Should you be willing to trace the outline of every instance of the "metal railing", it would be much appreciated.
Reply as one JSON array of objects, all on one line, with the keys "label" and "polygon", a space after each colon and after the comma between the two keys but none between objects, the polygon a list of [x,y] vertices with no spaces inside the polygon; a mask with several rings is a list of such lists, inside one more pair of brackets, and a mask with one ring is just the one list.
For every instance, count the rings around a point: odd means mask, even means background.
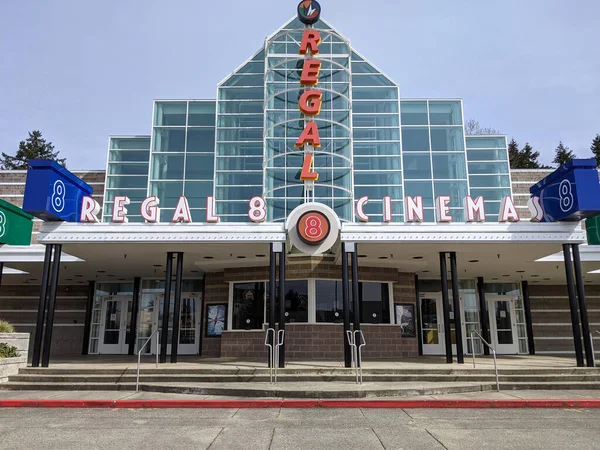
[{"label": "metal railing", "polygon": [[470,335],[471,341],[471,346],[473,361],[473,368],[477,367],[476,366],[475,359],[474,335],[475,333],[479,337],[482,342],[491,350],[493,355],[495,375],[497,391],[500,392],[499,377],[498,373],[497,364],[496,352],[494,348],[487,342],[479,332],[472,330]]},{"label": "metal railing", "polygon": [[158,368],[159,362],[159,332],[157,328],[150,336],[145,342],[142,346],[138,352],[137,368],[136,381],[136,392],[140,391],[139,390],[140,367],[141,363],[141,356],[142,352],[146,346],[151,340],[155,333],[157,335],[156,344],[156,368]]},{"label": "metal railing", "polygon": [[[354,330],[356,331],[347,330],[346,333],[348,342],[351,348],[352,366],[354,366],[356,374],[356,380],[357,384],[363,384],[362,365],[362,347],[366,346],[366,341],[363,334],[362,330]],[[357,344],[356,334],[359,334],[360,340]]]},{"label": "metal railing", "polygon": [[[590,340],[592,353],[593,367],[596,367],[596,362],[594,346],[593,341],[593,333],[590,332]],[[596,333],[600,334],[600,330],[595,330]]]},{"label": "metal railing", "polygon": [[[269,347],[269,365],[270,383],[277,383],[277,374],[279,365],[279,361],[280,347],[283,345],[285,336],[285,330],[280,330],[276,333],[275,328],[268,328],[266,332],[265,341],[265,346]],[[273,344],[272,345],[269,338],[271,333],[272,333]]]}]

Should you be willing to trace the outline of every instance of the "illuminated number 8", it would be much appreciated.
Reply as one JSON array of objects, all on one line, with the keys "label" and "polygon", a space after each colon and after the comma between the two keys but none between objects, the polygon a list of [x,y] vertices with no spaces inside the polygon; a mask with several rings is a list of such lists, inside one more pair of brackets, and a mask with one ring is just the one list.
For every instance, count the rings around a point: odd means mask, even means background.
[{"label": "illuminated number 8", "polygon": [[319,238],[323,232],[322,226],[322,222],[320,218],[316,216],[311,216],[307,218],[305,232],[308,237],[313,238]]},{"label": "illuminated number 8", "polygon": [[249,203],[250,208],[248,214],[249,217],[252,222],[261,222],[265,221],[267,213],[266,210],[266,205],[265,200],[261,197],[256,196],[251,199]]},{"label": "illuminated number 8", "polygon": [[570,181],[564,179],[559,186],[559,193],[560,207],[563,212],[567,212],[571,210],[573,206],[574,202],[572,191],[572,187]]},{"label": "illuminated number 8", "polygon": [[0,237],[3,237],[6,232],[6,230],[7,220],[4,212],[0,211]]},{"label": "illuminated number 8", "polygon": [[61,180],[57,180],[53,186],[53,194],[51,199],[53,208],[56,212],[60,212],[64,209],[65,203],[65,185]]}]

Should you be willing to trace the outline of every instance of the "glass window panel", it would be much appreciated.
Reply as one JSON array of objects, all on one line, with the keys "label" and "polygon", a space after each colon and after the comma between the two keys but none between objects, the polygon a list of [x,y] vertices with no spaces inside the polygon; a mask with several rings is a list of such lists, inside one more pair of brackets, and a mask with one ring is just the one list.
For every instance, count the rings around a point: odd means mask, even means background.
[{"label": "glass window panel", "polygon": [[498,216],[501,204],[501,202],[499,201],[491,201],[485,200],[486,220],[489,222],[498,221]]},{"label": "glass window panel", "polygon": [[236,283],[233,287],[233,300],[232,329],[262,329],[264,318],[264,305],[265,283]]},{"label": "glass window panel", "polygon": [[354,114],[353,117],[353,127],[397,127],[399,124],[398,114],[380,115],[358,115]]},{"label": "glass window panel", "polygon": [[402,125],[428,125],[427,108],[427,101],[412,102],[414,101],[402,101],[401,104],[401,117]]},{"label": "glass window panel", "polygon": [[108,164],[108,173],[118,175],[147,175],[148,171],[148,164],[113,164]]},{"label": "glass window panel", "polygon": [[149,158],[150,150],[145,151],[133,150],[135,151],[115,150],[111,150],[109,153],[109,162],[148,162]]},{"label": "glass window panel", "polygon": [[183,179],[184,165],[184,154],[166,154],[154,154],[152,158],[152,163],[151,178],[157,180],[178,180]]},{"label": "glass window panel", "polygon": [[381,199],[386,196],[389,196],[393,199],[402,199],[402,187],[398,186],[358,186],[354,188],[355,194],[355,198],[359,198],[365,196],[372,198]]},{"label": "glass window panel", "polygon": [[[263,162],[262,158],[245,157],[235,158],[230,158],[220,157],[218,160],[218,170],[229,170],[242,171],[246,170],[257,171],[263,169]],[[282,156],[280,159],[284,159]]]},{"label": "glass window panel", "polygon": [[260,74],[252,75],[236,74],[229,78],[222,86],[262,86],[264,81],[264,75]]},{"label": "glass window panel", "polygon": [[262,141],[263,137],[263,131],[262,127],[254,129],[246,128],[236,128],[226,129],[220,128],[218,131],[218,141]]},{"label": "glass window panel", "polygon": [[[115,196],[126,196],[133,202],[137,202],[141,203],[147,196],[147,189],[132,190],[120,189],[118,190],[106,190],[105,201],[108,202],[112,202]],[[128,208],[130,211],[131,213],[131,208]]]},{"label": "glass window panel", "polygon": [[362,185],[385,184],[398,184],[398,185],[402,183],[401,174],[400,172],[393,172],[389,171],[385,172],[359,172],[355,171],[354,174],[355,185]]},{"label": "glass window panel", "polygon": [[431,179],[431,162],[429,154],[405,154],[403,157],[403,163],[404,179]]},{"label": "glass window panel", "polygon": [[237,73],[246,74],[246,73],[263,74],[264,72],[264,62],[249,62],[242,66],[239,70],[238,68]]},{"label": "glass window panel", "polygon": [[355,140],[400,140],[399,132],[399,128],[370,128],[364,129],[358,128],[354,128],[353,135]]},{"label": "glass window panel", "polygon": [[214,126],[215,124],[216,102],[189,102],[188,115],[188,126]]},{"label": "glass window panel", "polygon": [[469,161],[504,161],[508,160],[507,150],[503,149],[501,150],[467,150],[467,156]]},{"label": "glass window panel", "polygon": [[485,200],[503,200],[506,196],[510,196],[510,189],[475,189],[471,188],[471,196],[474,198],[479,196],[483,196]]},{"label": "glass window panel", "polygon": [[[240,200],[241,201],[217,201],[217,209],[219,214],[234,214],[247,216],[249,209],[249,200],[244,201]],[[253,194],[247,197],[252,199]],[[247,196],[247,194],[239,196]]]},{"label": "glass window panel", "polygon": [[354,155],[376,156],[379,155],[400,155],[400,143],[384,143],[374,142],[370,143],[364,142],[355,142],[353,146]]},{"label": "glass window panel", "polygon": [[355,156],[354,161],[354,171],[369,170],[401,170],[400,163],[401,161],[399,157],[361,157]]},{"label": "glass window panel", "polygon": [[187,133],[187,152],[200,152],[213,153],[215,146],[215,128],[188,128]]},{"label": "glass window panel", "polygon": [[468,195],[467,182],[465,181],[434,181],[434,197],[443,196],[450,196],[451,198],[450,206],[455,208],[462,207],[464,198]]},{"label": "glass window panel", "polygon": [[362,102],[355,99],[352,103],[352,109],[354,113],[398,113],[398,103],[399,102],[395,101],[367,102],[367,101]]},{"label": "glass window panel", "polygon": [[483,149],[492,148],[506,148],[506,138],[503,136],[496,137],[482,136],[468,136],[466,139],[467,147],[468,149],[477,148],[485,148]]},{"label": "glass window panel", "polygon": [[[239,127],[243,128],[252,127],[257,127],[262,128],[264,123],[264,116],[261,114],[254,115],[223,115],[219,116],[219,127]],[[285,117],[281,117],[282,121]],[[300,113],[297,114],[300,116]]]},{"label": "glass window panel", "polygon": [[397,88],[379,88],[381,87],[373,88],[354,88],[353,86],[352,93],[353,99],[359,100],[363,99],[378,100],[393,100],[398,98],[398,92]]},{"label": "glass window panel", "polygon": [[467,176],[466,171],[466,166],[464,154],[432,154],[433,168],[433,175],[435,179],[466,179]]},{"label": "glass window panel", "polygon": [[[285,280],[285,311],[286,323],[308,323],[308,280]],[[266,282],[266,317],[270,318],[270,283]],[[276,303],[275,307],[276,313],[276,322],[279,323],[280,302],[279,291],[277,288]]]},{"label": "glass window panel", "polygon": [[[150,195],[159,197],[161,210],[164,208],[175,208],[178,202],[179,197],[183,195],[183,182],[150,182]],[[172,210],[171,215],[172,217]]]},{"label": "glass window panel", "polygon": [[264,89],[261,85],[260,87],[242,88],[219,88],[219,100],[254,100],[262,100],[264,96]]},{"label": "glass window panel", "polygon": [[429,138],[429,132],[427,127],[419,128],[410,128],[402,127],[402,147],[403,151],[429,151],[430,147]]},{"label": "glass window panel", "polygon": [[430,125],[462,125],[461,105],[460,101],[430,101],[429,103]]},{"label": "glass window panel", "polygon": [[389,285],[386,283],[372,283],[362,282],[360,288],[360,304],[361,322],[366,323],[390,323],[389,290]]},{"label": "glass window panel", "polygon": [[186,122],[187,102],[183,101],[184,102],[156,102],[155,113],[155,126],[185,126]]},{"label": "glass window panel", "polygon": [[190,208],[206,208],[206,197],[213,195],[213,181],[207,181],[205,182],[185,182],[185,195],[188,200]]},{"label": "glass window panel", "polygon": [[148,176],[108,176],[106,186],[108,188],[143,188],[147,187],[148,181]]},{"label": "glass window panel", "polygon": [[129,149],[150,149],[150,137],[133,137],[131,138],[110,138],[110,149],[122,149],[124,150]]},{"label": "glass window panel", "polygon": [[263,142],[257,142],[255,143],[221,143],[217,144],[217,154],[225,156],[246,155],[250,155],[263,156]]},{"label": "glass window panel", "polygon": [[238,172],[221,172],[217,174],[216,180],[218,185],[263,185],[263,173],[252,173],[248,172],[244,173]]},{"label": "glass window panel", "polygon": [[469,174],[509,174],[509,168],[507,162],[491,162],[489,163],[469,163]]},{"label": "glass window panel", "polygon": [[[316,280],[316,321],[319,323],[341,323],[343,320],[343,315],[344,311],[342,293],[342,285],[341,281],[325,280]],[[350,299],[349,303],[351,312],[353,309],[351,300],[352,294],[350,289],[348,294]]]},{"label": "glass window panel", "polygon": [[214,180],[214,154],[188,154],[186,157],[186,166],[185,175],[186,179],[199,180]]},{"label": "glass window panel", "polygon": [[173,129],[168,129],[154,128],[154,139],[153,143],[154,151],[159,152],[185,152],[185,128]]},{"label": "glass window panel", "polygon": [[351,66],[352,68],[352,74],[369,73],[378,73],[378,70],[374,68],[371,64],[364,62],[353,62]]},{"label": "glass window panel", "polygon": [[431,128],[431,141],[432,151],[460,151],[464,150],[464,141],[462,128],[456,127],[450,128],[443,128]]},{"label": "glass window panel", "polygon": [[509,175],[470,175],[469,180],[471,188],[476,187],[510,187],[510,182]]},{"label": "glass window panel", "polygon": [[434,207],[433,192],[433,187],[431,181],[405,181],[404,186],[405,196],[409,196],[414,198],[420,195],[423,199],[423,203],[424,207]]},{"label": "glass window panel", "polygon": [[242,102],[230,101],[232,102],[220,101],[219,104],[219,112],[222,113],[240,114],[251,113],[263,113],[263,100],[259,101],[246,101]]},{"label": "glass window panel", "polygon": [[394,86],[392,82],[383,75],[354,75],[352,79],[352,86]]}]

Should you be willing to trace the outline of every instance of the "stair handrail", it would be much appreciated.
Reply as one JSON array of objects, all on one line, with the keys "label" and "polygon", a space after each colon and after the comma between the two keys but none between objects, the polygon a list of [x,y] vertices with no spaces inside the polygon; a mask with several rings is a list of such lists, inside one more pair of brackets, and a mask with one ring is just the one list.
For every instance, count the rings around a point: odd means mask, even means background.
[{"label": "stair handrail", "polygon": [[280,348],[284,343],[285,334],[285,330],[278,330],[276,334],[277,339],[275,343],[274,354],[274,361],[273,365],[274,371],[274,381],[277,385],[277,377],[279,365]]},{"label": "stair handrail", "polygon": [[[362,367],[362,347],[366,346],[366,341],[363,334],[362,330],[346,330],[346,335],[349,345],[351,349],[351,366],[353,366],[355,370],[357,384],[363,384]],[[359,332],[360,340],[357,344],[356,335]]]},{"label": "stair handrail", "polygon": [[498,374],[497,363],[496,352],[492,345],[487,342],[480,333],[475,330],[471,330],[471,346],[473,361],[473,368],[477,367],[476,366],[475,361],[474,334],[476,334],[485,345],[491,350],[493,355],[495,375],[497,392],[500,392],[499,378]]},{"label": "stair handrail", "polygon": [[265,341],[265,346],[268,347],[269,355],[268,353],[269,361],[269,370],[270,382],[272,385],[274,376],[276,370],[274,366],[275,362],[275,356],[274,351],[273,344],[270,343],[269,338],[271,331],[273,334],[273,342],[275,345],[276,334],[274,328],[269,328],[266,330]]},{"label": "stair handrail", "polygon": [[[593,335],[591,331],[590,334],[590,338],[592,358],[593,363],[593,367],[596,367],[596,362],[594,346],[593,341]],[[600,330],[595,330],[596,333],[600,334]]]},{"label": "stair handrail", "polygon": [[156,368],[158,368],[159,360],[159,331],[157,328],[148,338],[141,347],[138,352],[137,368],[136,379],[136,391],[137,393],[139,390],[140,366],[141,364],[141,354],[145,347],[151,340],[155,333],[157,334],[156,345]]}]

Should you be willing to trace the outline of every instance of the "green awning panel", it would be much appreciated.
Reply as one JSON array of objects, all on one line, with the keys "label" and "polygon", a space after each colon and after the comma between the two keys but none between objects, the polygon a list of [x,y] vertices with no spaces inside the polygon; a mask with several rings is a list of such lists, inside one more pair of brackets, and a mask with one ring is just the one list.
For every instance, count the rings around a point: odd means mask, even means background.
[{"label": "green awning panel", "polygon": [[33,226],[33,216],[25,212],[21,209],[12,204],[0,199],[0,244],[17,245],[30,245]]}]

